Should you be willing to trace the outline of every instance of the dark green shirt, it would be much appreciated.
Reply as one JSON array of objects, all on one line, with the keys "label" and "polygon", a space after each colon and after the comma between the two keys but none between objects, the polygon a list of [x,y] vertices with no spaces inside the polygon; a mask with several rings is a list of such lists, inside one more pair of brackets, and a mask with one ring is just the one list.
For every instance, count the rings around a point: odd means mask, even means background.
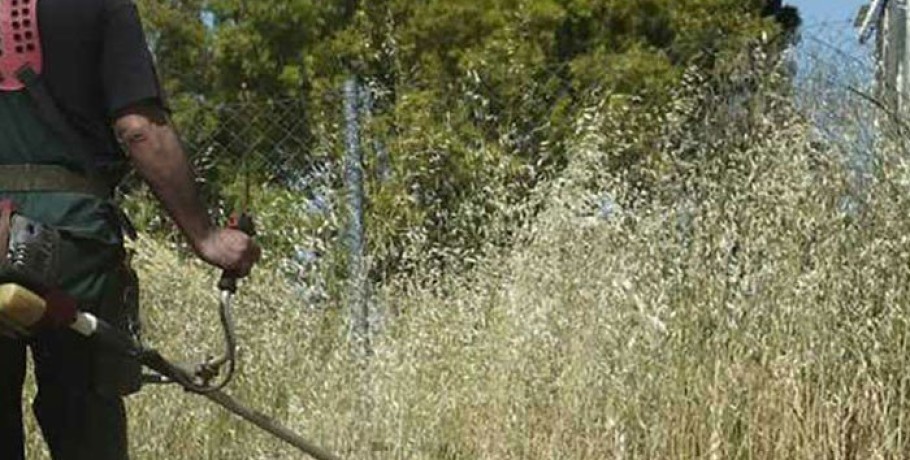
[{"label": "dark green shirt", "polygon": [[[117,211],[110,202],[92,196],[72,193],[22,193],[12,194],[0,190],[0,195],[13,198],[22,214],[58,228],[75,238],[92,240],[109,245],[117,245],[121,243],[120,229]],[[0,92],[0,164],[53,164],[78,168],[78,160],[68,153],[66,144],[38,116],[31,106],[31,97],[23,92]]]},{"label": "dark green shirt", "polygon": [[[62,232],[64,239],[60,249],[62,263],[61,278],[55,282],[72,295],[86,302],[97,302],[106,288],[107,278],[104,273],[117,266],[122,252],[122,240],[117,211],[111,202],[89,195],[70,193],[47,192],[11,193],[0,190],[0,197],[13,199],[19,212],[24,216],[55,227]],[[71,165],[74,161],[67,153],[64,143],[37,116],[30,106],[30,96],[20,92],[0,92],[0,163],[7,164],[29,163]]]}]

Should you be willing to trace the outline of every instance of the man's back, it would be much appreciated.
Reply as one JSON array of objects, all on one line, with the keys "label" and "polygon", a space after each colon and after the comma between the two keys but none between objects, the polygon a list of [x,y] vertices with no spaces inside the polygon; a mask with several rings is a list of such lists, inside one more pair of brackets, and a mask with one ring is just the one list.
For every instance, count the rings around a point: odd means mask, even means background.
[{"label": "man's back", "polygon": [[[40,34],[44,58],[41,78],[69,124],[84,138],[86,148],[102,163],[121,161],[123,157],[111,129],[111,123],[121,112],[137,104],[148,103],[163,105],[163,97],[158,84],[150,54],[143,35],[135,5],[130,0],[41,0],[37,3]],[[25,108],[32,103],[24,92],[0,93],[0,110],[13,117],[5,117],[0,125],[0,164],[37,163],[64,164],[73,167],[81,167],[77,154],[67,150],[77,147],[62,139],[56,139],[60,145],[54,147],[46,138],[51,128],[42,123],[35,124],[36,112]]]}]

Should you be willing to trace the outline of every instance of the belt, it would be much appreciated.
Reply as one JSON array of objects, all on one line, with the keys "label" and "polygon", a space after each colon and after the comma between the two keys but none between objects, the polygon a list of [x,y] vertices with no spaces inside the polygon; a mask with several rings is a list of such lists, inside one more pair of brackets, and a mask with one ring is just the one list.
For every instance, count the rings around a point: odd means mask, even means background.
[{"label": "belt", "polygon": [[0,165],[0,192],[61,192],[85,194],[94,196],[103,199],[110,199],[113,191],[100,178],[79,174],[61,166],[53,165],[18,164],[16,165]]}]

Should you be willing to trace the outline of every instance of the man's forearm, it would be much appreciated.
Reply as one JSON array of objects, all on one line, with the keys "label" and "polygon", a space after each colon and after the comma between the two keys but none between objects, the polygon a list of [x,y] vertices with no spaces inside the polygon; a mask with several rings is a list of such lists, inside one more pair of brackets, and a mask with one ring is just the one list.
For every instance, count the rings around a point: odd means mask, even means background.
[{"label": "man's forearm", "polygon": [[198,250],[201,243],[212,231],[212,223],[197,191],[193,172],[178,136],[162,112],[143,112],[123,116],[117,120],[115,128],[119,137],[127,149],[132,162],[137,171],[146,182],[192,245]]}]

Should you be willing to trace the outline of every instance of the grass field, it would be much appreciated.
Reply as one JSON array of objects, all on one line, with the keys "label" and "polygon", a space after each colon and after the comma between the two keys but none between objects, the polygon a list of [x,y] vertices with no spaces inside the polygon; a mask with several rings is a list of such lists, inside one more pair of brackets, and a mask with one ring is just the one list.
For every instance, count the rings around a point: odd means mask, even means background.
[{"label": "grass field", "polygon": [[[468,273],[444,276],[433,272],[383,285],[376,301],[399,315],[387,320],[368,361],[350,355],[338,309],[314,310],[298,302],[290,285],[261,269],[244,289],[236,312],[242,346],[240,377],[229,392],[282,420],[312,440],[349,459],[729,459],[886,459],[910,457],[910,230],[907,164],[884,151],[877,178],[862,191],[859,210],[845,213],[844,198],[854,187],[849,173],[832,153],[810,142],[808,128],[794,115],[704,165],[679,160],[654,184],[648,203],[615,213],[609,221],[589,216],[576,206],[599,178],[597,164],[614,149],[611,137],[580,129],[573,165],[564,178],[542,193],[543,210],[510,251],[488,251]],[[151,388],[129,400],[133,454],[135,459],[293,459],[301,456],[201,399],[172,388]],[[203,342],[217,345],[213,271],[181,258],[159,243],[144,238],[137,244],[150,341],[174,356],[200,357]],[[619,198],[628,197],[634,188],[618,180],[599,184]]]}]

